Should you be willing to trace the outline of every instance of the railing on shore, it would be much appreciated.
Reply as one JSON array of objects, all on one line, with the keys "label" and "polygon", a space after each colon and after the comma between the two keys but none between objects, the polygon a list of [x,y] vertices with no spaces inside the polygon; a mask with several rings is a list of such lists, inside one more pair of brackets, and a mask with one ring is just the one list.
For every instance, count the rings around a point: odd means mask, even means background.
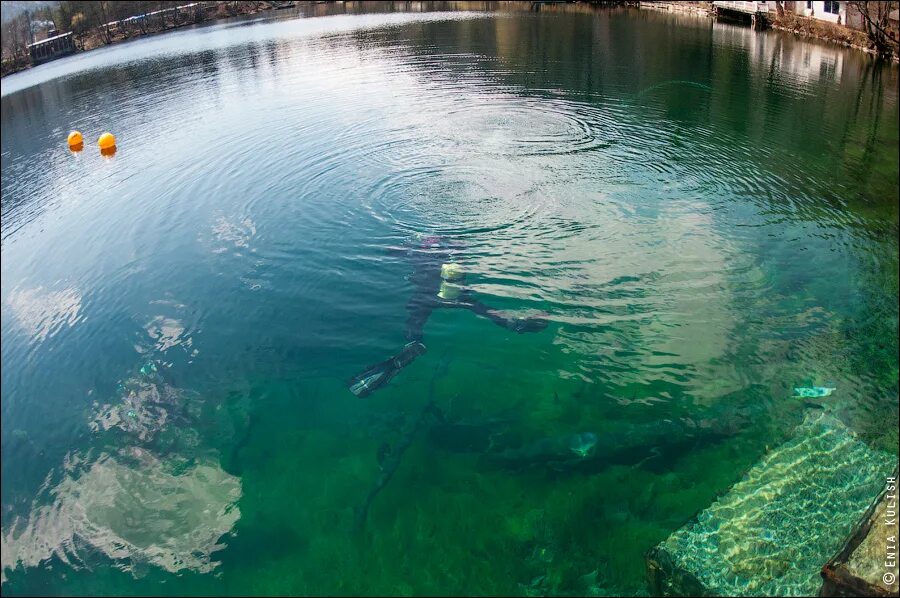
[{"label": "railing on shore", "polygon": [[164,18],[171,14],[176,14],[180,11],[185,11],[199,7],[202,11],[204,2],[194,2],[192,3],[173,7],[131,16],[124,19],[109,22],[100,26],[109,29],[119,29],[125,26],[138,23],[139,21],[151,19],[155,17]]},{"label": "railing on shore", "polygon": [[768,12],[768,3],[763,1],[714,1],[713,5],[718,8],[753,15]]}]

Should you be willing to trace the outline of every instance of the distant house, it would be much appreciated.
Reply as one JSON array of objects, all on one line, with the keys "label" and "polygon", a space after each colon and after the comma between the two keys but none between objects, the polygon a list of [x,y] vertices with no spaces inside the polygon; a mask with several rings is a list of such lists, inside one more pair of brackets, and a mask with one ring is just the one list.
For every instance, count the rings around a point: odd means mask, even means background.
[{"label": "distant house", "polygon": [[843,25],[854,28],[862,28],[862,18],[857,10],[849,8],[849,3],[845,1],[827,1],[801,1],[793,2],[794,6],[794,12],[800,15],[814,18],[820,20]]},{"label": "distant house", "polygon": [[[825,1],[790,1],[781,3],[786,11],[800,15],[854,28],[862,28],[862,18],[857,9],[850,7],[848,2],[827,0]],[[712,3],[717,7],[733,11],[747,13],[770,13],[778,11],[778,3],[773,1],[739,2],[716,1]]]},{"label": "distant house", "polygon": [[74,53],[75,49],[73,35],[71,32],[55,36],[27,45],[29,51],[32,63],[36,65]]},{"label": "distant house", "polygon": [[56,36],[58,32],[57,32],[55,24],[52,20],[33,20],[30,25],[31,29],[31,42],[41,41],[50,37]]}]

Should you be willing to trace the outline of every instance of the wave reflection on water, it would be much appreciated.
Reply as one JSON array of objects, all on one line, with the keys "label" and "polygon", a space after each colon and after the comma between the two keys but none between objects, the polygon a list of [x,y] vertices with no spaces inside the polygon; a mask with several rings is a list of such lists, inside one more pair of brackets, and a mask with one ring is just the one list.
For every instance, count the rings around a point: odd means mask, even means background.
[{"label": "wave reflection on water", "polygon": [[135,448],[118,456],[104,454],[89,463],[77,456],[67,460],[64,479],[46,491],[50,505],[36,505],[27,520],[14,522],[2,537],[3,575],[19,566],[35,567],[53,557],[76,569],[83,565],[90,568],[84,549],[95,550],[110,558],[124,571],[139,572],[141,567],[151,564],[173,573],[186,569],[206,573],[218,566],[211,554],[225,547],[218,540],[232,529],[240,514],[237,504],[241,494],[240,479],[228,474],[215,462],[200,462],[187,465],[162,462],[146,452]]}]

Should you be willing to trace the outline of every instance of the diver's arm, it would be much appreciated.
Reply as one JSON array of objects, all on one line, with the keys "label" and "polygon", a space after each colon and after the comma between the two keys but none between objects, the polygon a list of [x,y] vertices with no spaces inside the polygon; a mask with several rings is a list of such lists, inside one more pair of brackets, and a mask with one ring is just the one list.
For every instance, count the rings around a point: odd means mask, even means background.
[{"label": "diver's arm", "polygon": [[524,318],[507,316],[495,309],[489,307],[469,294],[459,304],[459,306],[468,309],[474,313],[486,317],[499,326],[521,333],[528,332],[535,332],[545,329],[548,323],[546,319],[542,318]]}]

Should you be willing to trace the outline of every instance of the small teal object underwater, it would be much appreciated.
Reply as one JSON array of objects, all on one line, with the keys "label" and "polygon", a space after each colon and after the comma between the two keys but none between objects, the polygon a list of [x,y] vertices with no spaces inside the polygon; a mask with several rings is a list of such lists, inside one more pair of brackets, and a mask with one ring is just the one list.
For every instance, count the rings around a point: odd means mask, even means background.
[{"label": "small teal object underwater", "polygon": [[794,387],[794,397],[801,398],[817,398],[830,396],[837,388],[831,387]]},{"label": "small teal object underwater", "polygon": [[569,447],[571,451],[582,457],[586,457],[591,451],[597,443],[598,440],[596,435],[590,432],[577,434],[570,440]]}]

